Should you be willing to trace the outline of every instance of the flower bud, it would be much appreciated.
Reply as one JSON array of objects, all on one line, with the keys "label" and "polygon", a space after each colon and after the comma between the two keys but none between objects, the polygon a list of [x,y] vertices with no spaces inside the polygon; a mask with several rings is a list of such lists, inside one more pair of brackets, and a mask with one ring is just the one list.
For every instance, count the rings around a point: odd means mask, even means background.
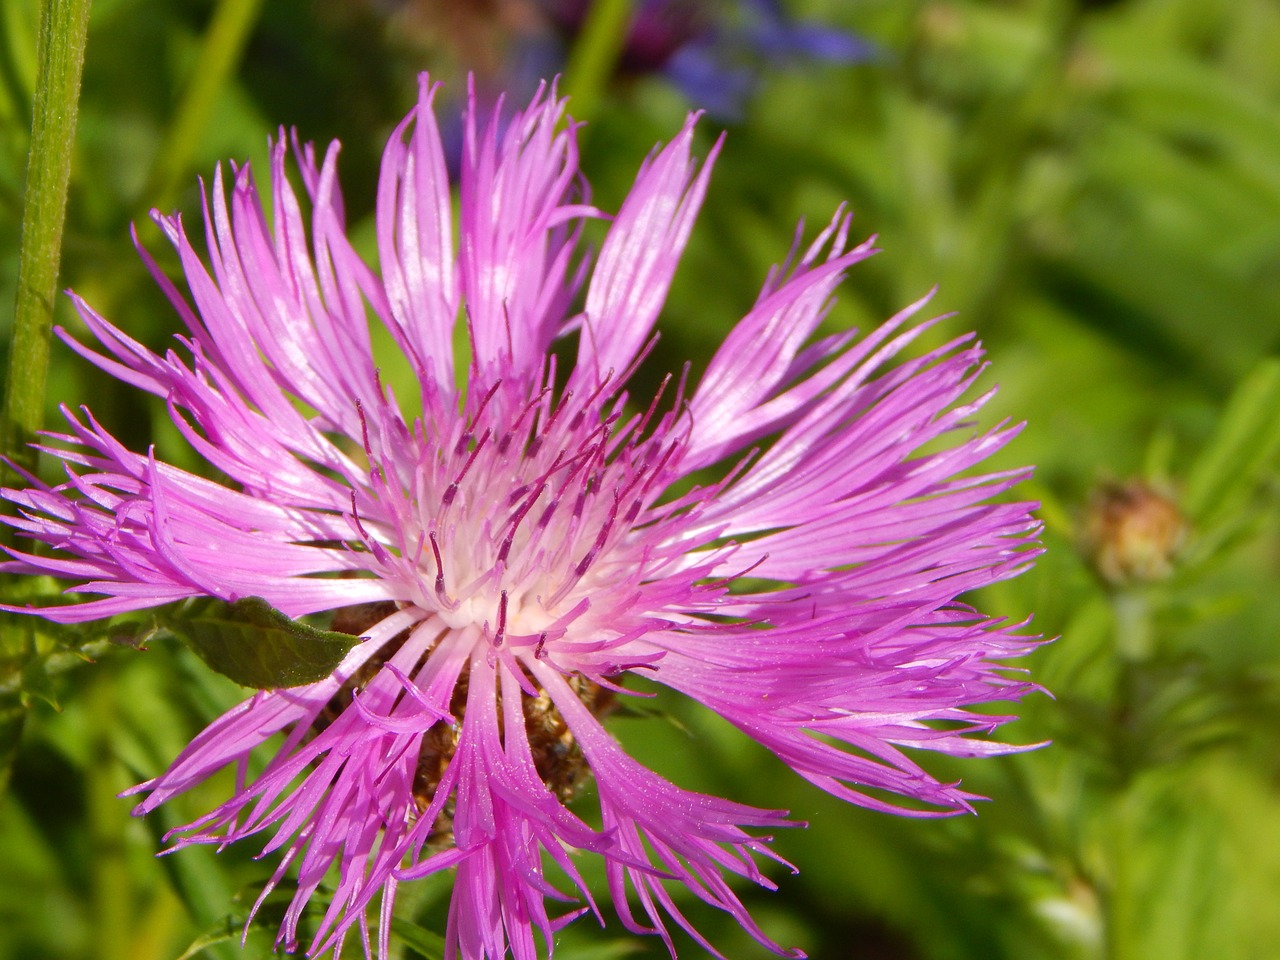
[{"label": "flower bud", "polygon": [[1132,480],[1123,484],[1111,482],[1102,485],[1091,498],[1084,529],[1085,547],[1096,570],[1110,585],[1153,582],[1167,577],[1172,571],[1175,557],[1185,538],[1187,527],[1186,522],[1174,500],[1141,480]]}]

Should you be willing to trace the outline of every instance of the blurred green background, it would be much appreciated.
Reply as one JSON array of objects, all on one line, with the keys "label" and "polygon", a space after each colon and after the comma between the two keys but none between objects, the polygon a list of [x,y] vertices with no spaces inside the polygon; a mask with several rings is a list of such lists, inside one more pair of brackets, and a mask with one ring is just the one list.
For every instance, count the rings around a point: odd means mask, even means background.
[{"label": "blurred green background", "polygon": [[[663,699],[669,719],[617,719],[613,728],[635,754],[681,785],[791,812],[812,826],[783,834],[776,845],[802,872],[777,871],[780,892],[742,891],[769,934],[822,960],[1046,960],[1057,958],[1273,960],[1280,955],[1280,487],[1280,5],[1273,0],[795,0],[789,13],[869,40],[877,54],[861,64],[784,64],[765,71],[739,119],[701,123],[703,151],[726,125],[729,139],[669,303],[652,371],[700,363],[752,301],[769,266],[784,256],[800,217],[815,231],[844,200],[885,251],[851,275],[827,326],[868,328],[937,285],[934,310],[959,314],[936,329],[935,341],[976,329],[989,351],[998,395],[982,416],[1028,422],[1001,463],[1038,465],[1023,494],[1041,500],[1047,551],[1033,572],[974,601],[1058,638],[1025,664],[1054,695],[1033,697],[1007,735],[1017,742],[1055,741],[1042,751],[987,762],[926,757],[927,766],[992,799],[973,817],[914,822],[856,810],[824,796],[700,711]],[[174,263],[145,214],[153,205],[199,217],[197,178],[228,158],[264,163],[267,138],[283,123],[314,142],[342,139],[342,178],[352,232],[368,239],[381,144],[415,97],[416,72],[427,67],[458,92],[467,66],[498,74],[522,21],[513,2],[95,0],[90,27],[61,278],[135,338],[161,349],[177,324],[129,244],[130,222],[168,270]],[[144,653],[112,648],[73,670],[26,670],[28,723],[0,815],[0,960],[176,958],[208,941],[208,957],[266,956],[271,937],[255,929],[242,955],[235,921],[272,868],[251,847],[154,859],[164,829],[204,812],[228,787],[217,782],[143,822],[116,792],[159,772],[201,726],[241,695],[181,650],[160,643]],[[593,94],[582,163],[601,206],[616,208],[644,154],[676,131],[691,103],[662,76],[617,78]],[[15,284],[39,12],[36,0],[4,0],[0,13],[0,338],[7,342]],[[85,403],[124,441],[194,467],[160,406],[100,376],[55,344],[48,405]],[[557,957],[665,957],[661,944],[581,920],[561,935]],[[433,957],[428,929],[441,930],[448,882],[408,887],[396,951]],[[729,920],[689,902],[694,921],[733,960],[766,956]],[[56,320],[75,330],[79,321],[63,299]]]}]

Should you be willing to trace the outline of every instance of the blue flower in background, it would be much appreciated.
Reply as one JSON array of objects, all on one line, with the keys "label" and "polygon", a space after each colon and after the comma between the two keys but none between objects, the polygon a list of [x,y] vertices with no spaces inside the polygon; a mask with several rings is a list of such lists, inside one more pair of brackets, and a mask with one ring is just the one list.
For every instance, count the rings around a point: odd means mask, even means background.
[{"label": "blue flower in background", "polygon": [[[619,81],[647,78],[665,79],[679,89],[692,105],[721,123],[739,122],[764,70],[819,64],[852,64],[877,56],[877,48],[867,40],[816,22],[791,18],[779,0],[631,0],[630,21],[613,72]],[[482,114],[498,109],[500,128],[508,118],[510,105],[530,98],[544,78],[559,76],[592,11],[594,0],[385,0],[393,36],[417,50],[436,75],[459,77],[442,95],[460,108],[464,91],[470,91],[468,103]],[[439,128],[450,176],[456,183],[464,142],[459,109],[447,110]]]},{"label": "blue flower in background", "polygon": [[[875,47],[860,37],[813,22],[792,20],[778,0],[740,0],[736,2],[711,3],[694,0],[641,0],[636,5],[618,65],[620,76],[664,75],[682,91],[694,105],[723,120],[738,120],[763,68],[817,62],[848,64],[866,60],[875,54]],[[559,35],[532,43],[549,49],[518,51],[511,64],[520,72],[537,62],[536,76],[545,75],[564,55],[564,45],[573,40],[590,10],[592,0],[539,0]]]}]

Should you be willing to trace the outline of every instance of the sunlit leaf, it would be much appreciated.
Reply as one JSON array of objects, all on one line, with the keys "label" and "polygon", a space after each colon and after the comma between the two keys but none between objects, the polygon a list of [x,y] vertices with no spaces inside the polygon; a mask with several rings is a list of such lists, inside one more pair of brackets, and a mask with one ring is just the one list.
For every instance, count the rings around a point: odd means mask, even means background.
[{"label": "sunlit leaf", "polygon": [[239,947],[253,932],[260,932],[273,940],[281,922],[293,892],[291,888],[271,892],[250,917],[248,905],[256,902],[258,894],[255,890],[244,890],[234,898],[235,906],[231,911],[208,926],[175,960],[187,960],[207,952],[223,957],[242,955]]},{"label": "sunlit leaf", "polygon": [[183,953],[178,956],[177,960],[187,960],[201,954],[207,949],[218,944],[239,939],[242,934],[242,929],[234,925],[231,917],[227,917],[198,937],[187,948]]},{"label": "sunlit leaf", "polygon": [[318,681],[330,675],[360,638],[343,633],[321,630],[291,619],[258,597],[247,597],[233,603],[207,598],[186,602],[159,621],[159,628],[179,636],[211,668],[246,687],[268,689],[296,686]]}]

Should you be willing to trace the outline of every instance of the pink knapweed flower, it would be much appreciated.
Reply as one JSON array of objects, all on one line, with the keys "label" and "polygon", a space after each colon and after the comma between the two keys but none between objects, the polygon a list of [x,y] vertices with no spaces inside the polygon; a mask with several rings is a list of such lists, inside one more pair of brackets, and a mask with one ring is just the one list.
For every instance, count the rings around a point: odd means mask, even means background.
[{"label": "pink knapweed flower", "polygon": [[[216,175],[205,207],[207,253],[199,255],[178,217],[156,217],[182,259],[189,299],[152,266],[188,331],[161,357],[74,299],[101,352],[61,336],[101,369],[164,400],[177,427],[222,479],[209,480],[122,446],[87,412],[66,411],[65,483],[4,492],[22,511],[14,526],[53,552],[14,554],[6,569],[68,577],[95,600],[37,611],[53,621],[85,621],[187,598],[260,596],[293,618],[335,610],[335,628],[364,637],[327,681],[259,692],[209,725],[163,774],[140,786],[142,815],[229,765],[239,772],[231,798],[178,833],[177,844],[235,842],[261,832],[282,856],[269,888],[295,871],[297,887],[278,937],[295,950],[302,911],[325,881],[333,887],[308,950],[332,948],[356,925],[372,950],[367,914],[380,893],[383,948],[398,884],[443,870],[456,872],[446,934],[453,957],[530,960],[572,916],[600,911],[576,865],[576,850],[603,857],[612,902],[626,929],[669,937],[672,922],[709,948],[675,902],[675,886],[731,914],[759,942],[782,953],[743,909],[729,875],[772,886],[757,864],[786,815],[684,790],[632,759],[600,723],[637,674],[698,700],[820,788],[863,807],[918,814],[966,811],[973,796],[917,767],[906,748],[973,757],[1015,749],[980,739],[1010,717],[968,710],[1033,688],[1000,669],[1034,642],[958,600],[962,593],[1024,571],[1037,549],[1028,503],[991,503],[1026,472],[973,472],[1017,432],[1011,425],[978,432],[968,422],[986,397],[962,401],[983,366],[970,337],[889,365],[920,332],[918,302],[859,340],[852,332],[813,337],[847,268],[873,254],[870,242],[848,248],[844,213],[774,273],[693,386],[680,374],[656,397],[630,397],[624,385],[651,345],[655,323],[705,191],[718,142],[701,168],[691,157],[695,118],[643,164],[590,269],[575,250],[583,221],[606,216],[588,203],[563,102],[544,89],[510,125],[468,110],[457,231],[428,79],[415,109],[393,133],[384,155],[376,208],[379,271],[363,262],[346,237],[333,148],[294,147],[310,213],[287,179],[285,138],[273,146],[269,216],[247,167]],[[417,377],[419,395],[398,401],[379,376],[369,317],[387,331]],[[593,778],[595,799],[581,815],[568,802]],[[271,755],[259,772],[247,759],[260,748]],[[546,904],[582,899],[554,917]]]}]

